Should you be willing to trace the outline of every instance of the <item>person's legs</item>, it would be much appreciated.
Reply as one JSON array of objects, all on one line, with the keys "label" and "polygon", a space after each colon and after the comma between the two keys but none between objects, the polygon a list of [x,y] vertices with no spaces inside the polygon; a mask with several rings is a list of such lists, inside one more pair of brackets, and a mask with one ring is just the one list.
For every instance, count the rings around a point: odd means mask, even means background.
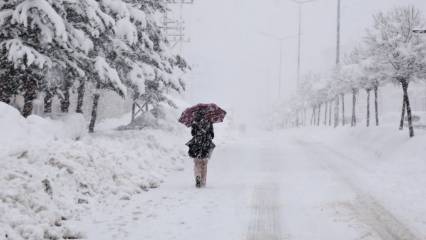
[{"label": "person's legs", "polygon": [[206,186],[207,171],[208,159],[204,159],[202,160],[201,177],[201,186]]},{"label": "person's legs", "polygon": [[194,172],[196,183],[196,187],[200,187],[201,186],[202,178],[202,162],[204,162],[200,159],[194,159]]}]

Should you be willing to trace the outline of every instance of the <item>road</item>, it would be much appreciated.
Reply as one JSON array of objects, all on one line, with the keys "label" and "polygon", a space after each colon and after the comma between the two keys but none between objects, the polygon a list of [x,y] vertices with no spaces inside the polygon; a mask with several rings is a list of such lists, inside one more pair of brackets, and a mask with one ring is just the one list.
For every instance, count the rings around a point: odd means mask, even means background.
[{"label": "road", "polygon": [[308,141],[293,135],[274,137],[272,133],[258,134],[254,137],[247,136],[242,140],[218,146],[209,164],[208,188],[202,189],[195,189],[192,177],[191,163],[189,160],[185,170],[172,175],[160,188],[139,196],[128,203],[124,203],[97,216],[97,222],[88,235],[88,239],[171,240],[228,240],[284,240],[288,239],[301,240],[412,240],[421,239],[400,220],[381,204],[362,182],[358,173],[370,170],[356,160],[357,156],[350,156],[320,142]]}]

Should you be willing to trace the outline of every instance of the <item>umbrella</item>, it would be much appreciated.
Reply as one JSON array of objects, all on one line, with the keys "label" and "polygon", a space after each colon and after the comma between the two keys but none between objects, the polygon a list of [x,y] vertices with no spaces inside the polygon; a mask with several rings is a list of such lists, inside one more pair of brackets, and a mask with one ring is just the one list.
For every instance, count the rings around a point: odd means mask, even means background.
[{"label": "umbrella", "polygon": [[179,122],[189,127],[191,126],[194,120],[196,113],[202,111],[204,114],[204,119],[205,119],[212,123],[216,123],[223,122],[224,118],[225,118],[226,112],[215,104],[211,103],[213,104],[198,104],[192,107],[188,108],[184,111],[179,119]]}]

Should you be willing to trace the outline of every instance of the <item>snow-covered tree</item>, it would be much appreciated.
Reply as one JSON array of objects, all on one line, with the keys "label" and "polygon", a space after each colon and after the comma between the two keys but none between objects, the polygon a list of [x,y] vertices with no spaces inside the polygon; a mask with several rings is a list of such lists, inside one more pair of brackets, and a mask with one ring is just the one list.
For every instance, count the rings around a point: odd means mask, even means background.
[{"label": "snow-covered tree", "polygon": [[70,85],[67,78],[58,81],[55,79],[51,82],[46,76],[51,69],[69,69],[69,72],[77,72],[83,75],[83,71],[75,64],[80,50],[84,51],[87,44],[87,39],[84,34],[76,29],[65,20],[66,12],[62,1],[30,0],[14,0],[0,3],[0,23],[2,27],[0,33],[0,45],[3,52],[1,57],[2,69],[6,72],[13,73],[9,78],[2,78],[2,81],[13,81],[12,86],[17,86],[17,89],[9,89],[11,94],[15,94],[19,92],[23,93],[25,100],[23,111],[24,116],[30,115],[32,111],[32,100],[36,97],[38,92],[43,89],[48,93],[45,101],[49,107],[50,102],[49,97],[53,96],[52,91],[56,90],[62,87],[66,84]]},{"label": "snow-covered tree", "polygon": [[[166,10],[165,2],[151,1],[147,1],[151,4],[141,4],[134,0],[133,9],[134,14],[143,11],[145,14],[146,22],[139,22],[134,18],[136,29],[144,33],[138,37],[140,43],[133,46],[134,51],[142,53],[135,57],[139,62],[135,69],[138,74],[132,73],[133,76],[142,76],[141,79],[132,80],[132,78],[129,79],[133,90],[135,100],[140,99],[146,106],[150,106],[153,111],[157,111],[160,103],[165,102],[174,108],[175,104],[169,98],[167,93],[171,90],[179,92],[183,91],[185,87],[180,77],[189,68],[185,60],[181,57],[172,53],[168,50],[168,44],[165,32],[161,31],[160,24],[161,16]],[[139,69],[144,70],[141,74]],[[142,81],[143,84],[137,83]]]},{"label": "snow-covered tree", "polygon": [[[347,86],[344,81],[342,77],[341,70],[341,66],[339,65],[334,68],[331,75],[332,83],[330,86],[329,93],[332,99],[334,99],[335,104],[334,109],[334,127],[338,127],[339,126],[339,122],[340,116],[339,117],[340,109],[340,105],[342,105],[342,109],[344,109],[344,96],[346,89],[347,91]],[[343,125],[344,124],[344,120],[342,120]],[[341,116],[344,116],[343,112]]]},{"label": "snow-covered tree", "polygon": [[[7,86],[5,92],[2,91],[2,99],[9,98],[11,94],[22,92],[25,100],[23,111],[24,116],[30,115],[32,111],[32,101],[37,97],[37,89],[40,84],[44,80],[43,75],[47,68],[51,67],[56,60],[49,53],[58,46],[65,47],[67,39],[65,25],[62,19],[48,2],[43,0],[35,1],[30,1],[16,0],[6,2],[4,1],[0,3],[0,46],[2,53],[0,57],[0,62],[2,69],[0,78],[2,82],[1,86]],[[6,73],[13,74],[9,76],[2,75]]]},{"label": "snow-covered tree", "polygon": [[350,54],[346,56],[343,64],[341,70],[342,79],[344,79],[346,85],[350,90],[352,97],[352,104],[351,125],[352,127],[356,126],[357,122],[356,110],[357,98],[358,93],[361,86],[360,79],[363,73],[360,65],[361,57],[361,52],[359,48],[355,48]]},{"label": "snow-covered tree", "polygon": [[[314,89],[315,93],[313,99],[317,108],[316,124],[318,127],[321,123],[321,117],[324,112],[325,115],[323,116],[327,116],[327,112],[328,104],[327,104],[329,96],[328,95],[328,80],[326,77],[317,75],[316,81],[314,85]],[[325,122],[325,117],[324,120]]]},{"label": "snow-covered tree", "polygon": [[362,88],[364,88],[367,94],[367,114],[366,123],[368,128],[370,125],[370,116],[371,118],[370,103],[371,91],[375,92],[374,93],[374,99],[375,119],[375,123],[377,127],[379,124],[378,97],[379,86],[383,85],[387,80],[388,66],[381,61],[374,54],[370,54],[374,51],[369,50],[365,51],[365,50],[361,52],[359,66],[360,70],[359,83]]},{"label": "snow-covered tree", "polygon": [[335,98],[336,98],[335,115],[335,125],[336,127],[339,123],[339,113],[341,110],[341,123],[343,127],[346,123],[345,108],[345,94],[351,92],[351,82],[349,77],[344,70],[342,65],[338,65],[333,71],[333,83],[331,87],[332,87],[336,95]]},{"label": "snow-covered tree", "polygon": [[143,99],[151,109],[155,109],[162,101],[174,106],[168,95],[169,90],[180,92],[186,88],[181,77],[189,67],[183,58],[170,52],[170,48],[160,22],[161,17],[167,10],[165,2],[154,0],[141,1],[133,0],[55,0],[13,0],[0,2],[0,49],[3,53],[0,57],[0,101],[9,102],[12,95],[22,94],[25,99],[23,115],[28,116],[32,111],[32,101],[40,93],[44,93],[45,113],[52,112],[52,100],[55,95],[59,97],[62,112],[68,112],[70,104],[70,89],[77,88],[77,112],[82,112],[85,89],[89,87],[93,89],[92,117],[89,128],[93,132],[96,120],[97,110],[101,90],[106,89],[114,91],[123,97],[130,88],[133,99]]},{"label": "snow-covered tree", "polygon": [[311,108],[311,97],[313,93],[313,85],[312,87],[313,82],[310,77],[312,76],[310,75],[306,75],[301,78],[301,82],[298,85],[296,96],[294,98],[298,100],[296,101],[300,108],[300,111],[304,112],[303,113],[303,121],[302,119],[303,124],[306,124],[306,113],[307,109]]},{"label": "snow-covered tree", "polygon": [[185,89],[183,83],[179,77],[188,67],[185,61],[182,57],[171,54],[165,33],[161,28],[160,24],[161,15],[167,10],[164,2],[154,1],[135,1],[103,0],[100,3],[107,13],[112,16],[115,22],[114,30],[116,34],[116,38],[113,42],[115,53],[114,66],[123,82],[127,87],[131,89],[131,97],[135,102],[133,106],[133,117],[135,111],[136,101],[141,100],[145,108],[156,111],[161,102],[167,102],[171,107],[175,106],[173,102],[166,96],[169,89],[174,90],[179,92]]},{"label": "snow-covered tree", "polygon": [[403,102],[407,112],[409,128],[409,133],[410,137],[414,137],[414,131],[412,123],[412,118],[410,102],[408,93],[408,89],[410,82],[415,80],[420,77],[426,67],[425,60],[425,54],[426,48],[425,43],[421,37],[413,33],[414,28],[422,25],[423,21],[418,10],[413,7],[405,7],[401,8],[397,8],[387,13],[380,13],[374,16],[374,26],[368,32],[365,41],[367,48],[371,50],[376,57],[377,60],[388,66],[386,73],[389,79],[393,79],[396,82],[401,85],[403,92]]}]

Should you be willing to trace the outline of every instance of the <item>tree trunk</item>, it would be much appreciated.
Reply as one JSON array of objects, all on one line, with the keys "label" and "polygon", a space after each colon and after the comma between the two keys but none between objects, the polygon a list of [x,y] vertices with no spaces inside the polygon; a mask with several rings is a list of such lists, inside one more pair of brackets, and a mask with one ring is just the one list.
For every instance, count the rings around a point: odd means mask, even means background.
[{"label": "tree trunk", "polygon": [[133,123],[135,119],[136,115],[136,104],[134,101],[132,105],[131,119],[131,123]]},{"label": "tree trunk", "polygon": [[370,125],[370,101],[371,89],[366,89],[367,95],[367,113],[366,126],[369,127]]},{"label": "tree trunk", "polygon": [[318,113],[317,126],[319,126],[321,121],[321,112],[322,104],[318,105]]},{"label": "tree trunk", "polygon": [[33,106],[33,101],[36,97],[37,95],[36,91],[37,87],[37,83],[35,80],[31,80],[27,79],[26,80],[24,84],[25,93],[24,94],[24,104],[22,112],[22,114],[25,118],[31,115],[32,114]]},{"label": "tree trunk", "polygon": [[84,96],[85,94],[85,79],[81,77],[79,86],[77,90],[77,100],[76,113],[83,113]]},{"label": "tree trunk", "polygon": [[306,108],[304,108],[303,111],[303,126],[306,126],[306,114],[307,116],[306,112]]},{"label": "tree trunk", "polygon": [[354,127],[355,127],[357,123],[356,114],[356,94],[357,90],[355,89],[353,89],[352,92],[352,111],[351,126]]},{"label": "tree trunk", "polygon": [[379,126],[379,117],[378,102],[378,88],[377,84],[374,88],[374,92],[375,106],[375,118],[376,126]]},{"label": "tree trunk", "polygon": [[401,115],[399,130],[403,130],[404,126],[405,116],[406,109],[405,98],[403,98],[402,108]]},{"label": "tree trunk", "polygon": [[329,104],[329,115],[328,120],[329,122],[328,121],[329,126],[332,126],[332,115],[333,101],[330,101]]},{"label": "tree trunk", "polygon": [[10,102],[10,97],[9,97],[5,94],[2,93],[0,89],[0,102],[5,102],[3,103],[9,104]]},{"label": "tree trunk", "polygon": [[338,127],[339,123],[339,104],[340,106],[339,101],[339,97],[337,94],[336,99],[335,114],[334,113],[335,117],[334,122],[334,127]]},{"label": "tree trunk", "polygon": [[345,94],[343,93],[341,94],[342,102],[342,124],[344,127],[346,123],[345,118]]},{"label": "tree trunk", "polygon": [[316,108],[315,110],[315,105],[312,109],[311,122],[310,120],[312,126],[313,125],[314,125],[315,114]]},{"label": "tree trunk", "polygon": [[100,96],[99,90],[100,92],[100,87],[99,82],[96,87],[96,91],[93,98],[93,103],[92,107],[91,118],[89,126],[89,133],[93,133],[94,131],[96,121],[97,117],[97,112],[98,104]]},{"label": "tree trunk", "polygon": [[45,91],[44,104],[44,113],[51,113],[52,111],[52,103],[54,95],[53,94],[51,90],[47,90]]},{"label": "tree trunk", "polygon": [[324,118],[323,125],[326,126],[327,124],[328,109],[328,103],[326,100],[325,105],[325,109]]},{"label": "tree trunk", "polygon": [[402,84],[404,96],[404,100],[406,108],[407,114],[409,131],[409,135],[410,137],[414,137],[414,130],[412,122],[412,115],[410,103],[408,93],[408,82],[406,81],[402,81]]},{"label": "tree trunk", "polygon": [[70,101],[70,91],[69,93],[70,87],[66,86],[64,90],[63,91],[63,96],[60,101],[60,105],[61,112],[66,113],[69,111]]},{"label": "tree trunk", "polygon": [[301,125],[302,121],[301,118],[302,120],[301,116],[301,112],[302,111],[298,110],[296,112],[296,122],[298,129]]},{"label": "tree trunk", "polygon": [[316,126],[317,124],[317,118],[318,112],[318,108],[316,105],[315,109],[313,122],[313,126]]},{"label": "tree trunk", "polygon": [[6,86],[3,86],[7,84],[8,83],[2,83],[0,80],[0,101],[5,103],[10,104],[11,100],[10,102],[10,97],[11,97],[8,90]]}]

